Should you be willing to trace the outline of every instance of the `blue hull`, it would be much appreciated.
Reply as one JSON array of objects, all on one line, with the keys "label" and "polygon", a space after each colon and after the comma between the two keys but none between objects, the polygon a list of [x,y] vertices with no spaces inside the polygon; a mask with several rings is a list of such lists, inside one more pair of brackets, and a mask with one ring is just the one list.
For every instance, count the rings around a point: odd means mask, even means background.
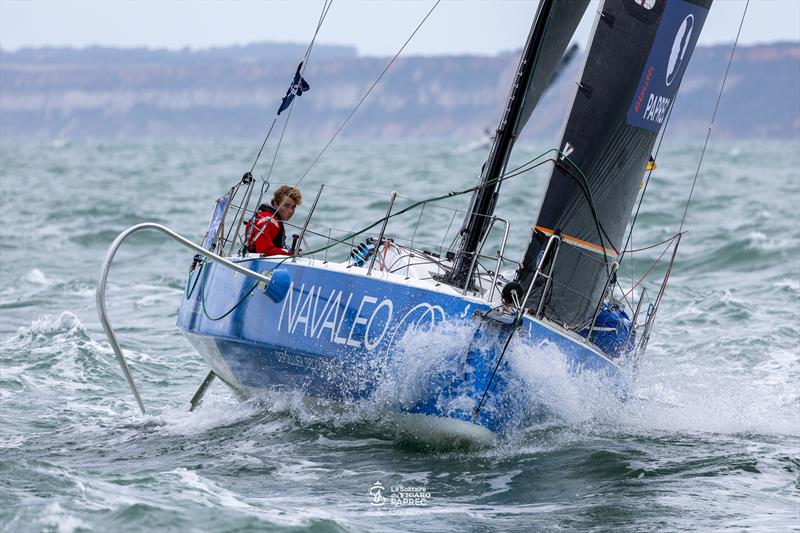
[{"label": "blue hull", "polygon": [[[531,417],[529,392],[517,385],[517,377],[505,358],[492,379],[493,372],[509,334],[517,337],[513,342],[554,345],[564,354],[571,372],[591,370],[605,375],[619,396],[626,396],[627,380],[621,368],[575,334],[526,316],[516,333],[509,317],[489,312],[494,306],[482,298],[461,295],[451,287],[376,271],[369,278],[363,268],[301,260],[296,263],[286,262],[279,267],[288,271],[292,283],[284,299],[276,304],[252,279],[215,264],[206,264],[189,279],[186,297],[181,304],[177,323],[214,371],[225,383],[247,396],[267,389],[287,388],[330,400],[351,401],[371,396],[389,368],[404,364],[404,338],[454,324],[467,329],[467,342],[446,347],[445,353],[430,354],[436,361],[416,380],[413,391],[397,401],[397,411],[411,415],[422,415],[473,425],[501,435]],[[256,272],[270,271],[278,263],[270,259],[253,259],[245,263]],[[479,411],[475,409],[485,395]]]}]

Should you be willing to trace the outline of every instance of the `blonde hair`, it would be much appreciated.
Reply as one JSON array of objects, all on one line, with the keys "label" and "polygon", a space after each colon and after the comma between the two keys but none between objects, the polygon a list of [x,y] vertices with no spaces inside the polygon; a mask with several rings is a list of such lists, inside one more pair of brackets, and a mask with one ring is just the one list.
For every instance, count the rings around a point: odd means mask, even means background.
[{"label": "blonde hair", "polygon": [[300,189],[287,185],[282,185],[274,191],[272,199],[272,204],[277,207],[280,206],[286,196],[295,202],[298,206],[302,204],[302,195]]}]

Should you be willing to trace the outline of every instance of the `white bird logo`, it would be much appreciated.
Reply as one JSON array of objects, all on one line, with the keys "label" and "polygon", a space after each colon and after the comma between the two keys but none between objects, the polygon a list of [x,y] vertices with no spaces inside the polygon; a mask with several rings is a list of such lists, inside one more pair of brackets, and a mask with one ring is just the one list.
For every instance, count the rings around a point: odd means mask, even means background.
[{"label": "white bird logo", "polygon": [[694,24],[694,17],[691,13],[683,21],[677,32],[670,54],[666,79],[667,86],[671,85],[678,74],[685,57]]}]

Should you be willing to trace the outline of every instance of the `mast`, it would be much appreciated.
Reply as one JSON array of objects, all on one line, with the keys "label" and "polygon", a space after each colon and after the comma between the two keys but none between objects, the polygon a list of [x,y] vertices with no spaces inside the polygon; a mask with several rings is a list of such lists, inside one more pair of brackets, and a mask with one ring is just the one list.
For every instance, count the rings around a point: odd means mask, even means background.
[{"label": "mast", "polygon": [[443,280],[452,285],[462,286],[471,284],[473,258],[488,228],[495,208],[501,183],[499,179],[504,173],[515,141],[549,82],[588,4],[588,0],[557,1],[553,0],[541,0],[519,62],[516,75],[510,90],[505,111],[498,127],[488,158],[481,171],[480,186],[472,196],[471,203],[460,232],[461,242],[455,258],[453,270]]},{"label": "mast", "polygon": [[512,147],[523,104],[523,97],[527,90],[541,43],[545,33],[546,24],[553,6],[554,0],[541,0],[537,12],[521,56],[515,79],[512,84],[505,111],[496,132],[489,156],[482,169],[480,182],[481,186],[473,195],[468,212],[460,232],[462,241],[454,261],[453,269],[446,280],[449,284],[459,285],[470,284],[472,259],[487,228],[490,217],[493,213],[501,183],[497,179],[504,172]]}]

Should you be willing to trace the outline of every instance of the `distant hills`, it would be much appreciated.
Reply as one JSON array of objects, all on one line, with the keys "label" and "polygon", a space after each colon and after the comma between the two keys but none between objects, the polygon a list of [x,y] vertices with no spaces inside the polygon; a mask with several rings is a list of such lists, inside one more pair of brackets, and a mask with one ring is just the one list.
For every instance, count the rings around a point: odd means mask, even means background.
[{"label": "distant hills", "polygon": [[[274,114],[303,53],[305,45],[262,43],[245,46],[179,51],[93,47],[82,49],[60,48],[25,49],[15,52],[0,51],[0,139],[20,138],[260,138]],[[498,122],[519,54],[510,53],[491,56],[400,57],[341,134],[353,138],[451,138],[474,139]],[[737,50],[717,117],[714,136],[718,139],[799,139],[800,126],[800,42],[741,47]],[[295,105],[288,133],[296,138],[326,138],[333,133],[387,64],[389,58],[359,57],[352,46],[316,46],[305,75],[312,88]],[[705,136],[730,52],[729,44],[696,49],[683,83],[669,126],[671,135],[690,139]],[[579,56],[543,98],[525,133],[529,138],[557,138],[580,63]]]}]

